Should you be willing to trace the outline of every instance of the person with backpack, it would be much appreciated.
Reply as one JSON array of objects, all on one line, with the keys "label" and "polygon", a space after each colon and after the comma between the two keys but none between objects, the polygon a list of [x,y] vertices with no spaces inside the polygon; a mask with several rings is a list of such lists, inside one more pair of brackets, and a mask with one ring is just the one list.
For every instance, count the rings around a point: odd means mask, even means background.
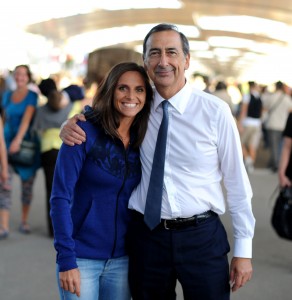
[{"label": "person with backpack", "polygon": [[249,92],[243,96],[243,101],[240,115],[238,123],[238,128],[241,135],[241,139],[243,154],[244,161],[246,169],[249,173],[253,172],[257,154],[257,150],[262,136],[262,122],[261,118],[263,109],[263,106],[259,91],[259,85],[253,81],[248,82],[249,88]]}]

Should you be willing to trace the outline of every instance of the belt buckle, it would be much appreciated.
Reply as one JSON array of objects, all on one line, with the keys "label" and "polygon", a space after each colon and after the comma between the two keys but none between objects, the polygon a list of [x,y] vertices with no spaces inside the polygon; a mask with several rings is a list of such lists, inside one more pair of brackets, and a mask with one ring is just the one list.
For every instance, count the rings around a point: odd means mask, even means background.
[{"label": "belt buckle", "polygon": [[[164,223],[164,227],[166,230],[170,230],[172,228],[167,227],[167,221],[169,221],[165,219],[163,225]],[[177,219],[170,219],[175,221]]]},{"label": "belt buckle", "polygon": [[166,230],[170,230],[169,229],[167,226],[167,220],[165,218],[164,223],[164,227]]}]

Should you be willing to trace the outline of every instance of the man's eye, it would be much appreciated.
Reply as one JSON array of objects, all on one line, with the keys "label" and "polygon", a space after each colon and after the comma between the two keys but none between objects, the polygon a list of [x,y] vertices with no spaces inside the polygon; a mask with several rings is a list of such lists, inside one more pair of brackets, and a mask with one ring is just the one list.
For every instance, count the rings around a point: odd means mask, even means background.
[{"label": "man's eye", "polygon": [[150,52],[149,56],[150,55],[152,57],[158,56],[159,54],[159,52],[157,51],[153,52]]},{"label": "man's eye", "polygon": [[176,56],[177,54],[177,52],[175,51],[170,51],[167,53],[171,56]]}]

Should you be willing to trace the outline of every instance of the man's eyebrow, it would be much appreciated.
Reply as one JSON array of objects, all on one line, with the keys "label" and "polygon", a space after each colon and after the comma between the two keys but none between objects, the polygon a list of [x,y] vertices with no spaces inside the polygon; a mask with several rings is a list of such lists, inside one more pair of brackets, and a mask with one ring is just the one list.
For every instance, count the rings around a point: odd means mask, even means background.
[{"label": "man's eyebrow", "polygon": [[[165,51],[174,50],[178,50],[178,48],[176,47],[169,47],[165,49],[167,50]],[[148,51],[161,51],[161,48],[160,48],[154,47],[156,48],[152,48]]]},{"label": "man's eyebrow", "polygon": [[149,52],[150,51],[156,51],[154,50],[159,51],[162,49],[158,48],[150,48]]},{"label": "man's eyebrow", "polygon": [[165,49],[169,51],[170,50],[178,50],[178,48],[176,47],[170,47]]}]

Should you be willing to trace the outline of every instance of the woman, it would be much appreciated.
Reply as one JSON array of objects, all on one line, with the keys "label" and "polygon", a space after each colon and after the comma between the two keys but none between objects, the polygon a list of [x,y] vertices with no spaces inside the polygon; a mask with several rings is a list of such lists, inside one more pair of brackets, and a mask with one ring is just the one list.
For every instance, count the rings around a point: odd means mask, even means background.
[{"label": "woman", "polygon": [[292,154],[292,113],[290,113],[287,120],[285,130],[284,128],[283,137],[283,143],[280,160],[279,163],[279,168],[278,172],[280,188],[281,187],[291,186],[292,174],[292,158],[291,160]]},{"label": "woman", "polygon": [[51,215],[54,229],[55,245],[57,252],[57,274],[61,299],[72,299],[127,300],[131,298],[128,286],[128,259],[125,247],[125,237],[130,216],[128,208],[128,200],[132,191],[140,181],[141,175],[141,168],[139,156],[139,147],[143,140],[147,128],[147,124],[153,92],[147,75],[143,67],[133,63],[121,63],[112,68],[94,97],[92,109],[84,114],[88,121],[78,123],[86,133],[86,142],[80,145],[70,146],[63,144],[59,152],[55,171],[51,201]]},{"label": "woman", "polygon": [[[14,71],[14,76],[16,84],[16,90],[7,92],[3,96],[3,105],[5,117],[4,134],[7,148],[9,154],[17,153],[20,149],[21,142],[29,133],[30,128],[37,104],[38,96],[35,92],[29,90],[28,86],[32,81],[32,75],[28,65],[18,65]],[[34,164],[31,166],[12,165],[13,169],[21,178],[22,188],[21,194],[22,206],[21,223],[19,228],[20,232],[26,234],[30,233],[30,227],[28,223],[28,219],[32,197],[33,182],[34,182],[36,172],[39,167],[39,159],[36,159]],[[12,176],[11,171],[10,174]]]}]

